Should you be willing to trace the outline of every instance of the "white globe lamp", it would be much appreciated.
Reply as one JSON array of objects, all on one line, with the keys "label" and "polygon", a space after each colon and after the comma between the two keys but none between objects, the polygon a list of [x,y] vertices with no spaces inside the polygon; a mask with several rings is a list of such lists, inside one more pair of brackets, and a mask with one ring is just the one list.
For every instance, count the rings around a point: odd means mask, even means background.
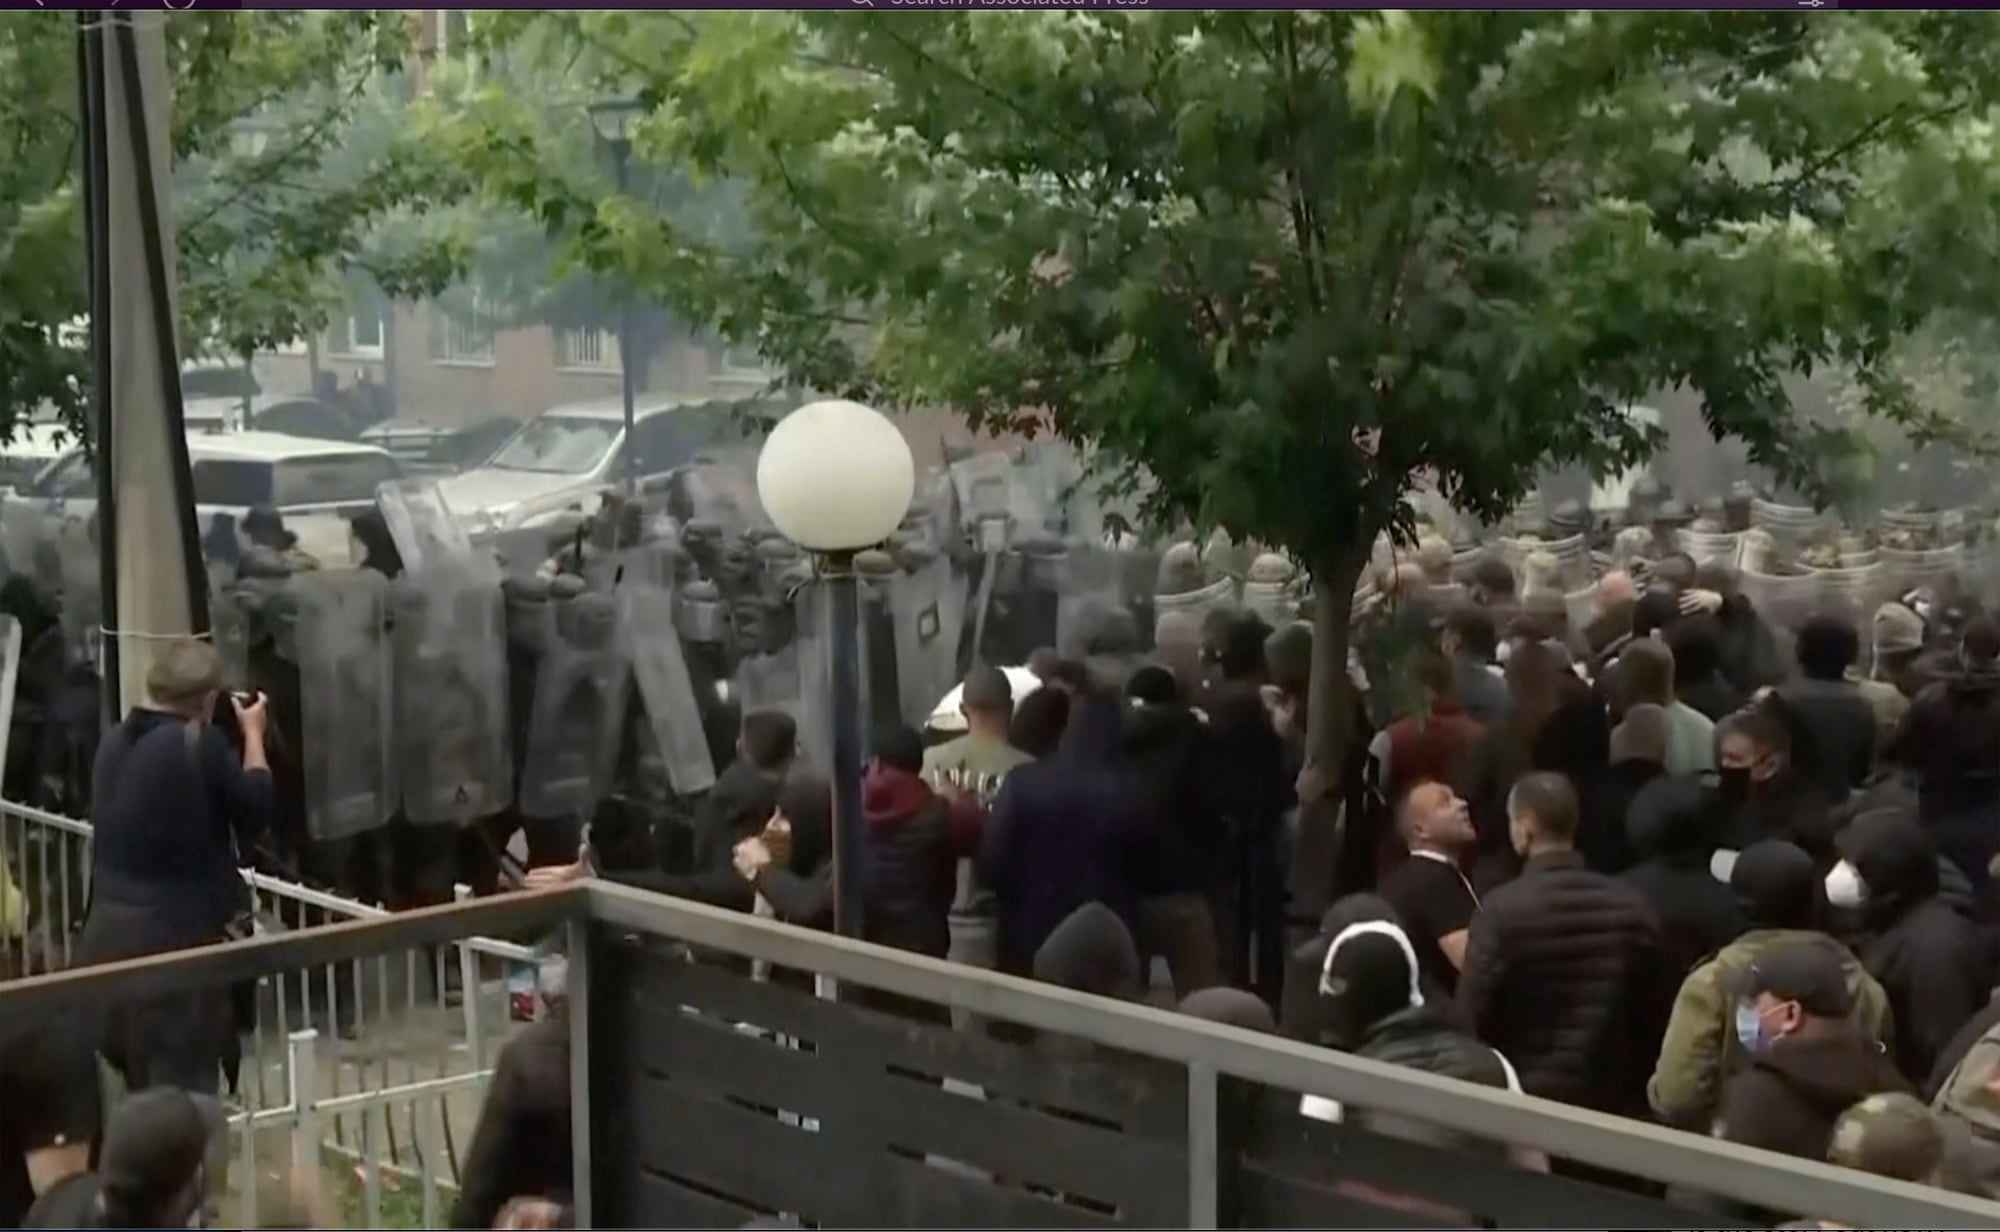
[{"label": "white globe lamp", "polygon": [[900,430],[881,413],[853,401],[827,400],[806,404],[782,419],[768,437],[758,458],[757,490],[764,509],[779,532],[807,550],[830,554],[850,554],[887,539],[901,525],[916,488],[913,457]]}]

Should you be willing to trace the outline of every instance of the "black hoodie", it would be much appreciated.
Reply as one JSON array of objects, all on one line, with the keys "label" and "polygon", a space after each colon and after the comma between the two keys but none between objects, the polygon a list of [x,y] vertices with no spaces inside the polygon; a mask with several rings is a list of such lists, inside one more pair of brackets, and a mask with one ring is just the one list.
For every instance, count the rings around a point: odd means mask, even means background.
[{"label": "black hoodie", "polygon": [[1839,835],[1840,854],[1853,866],[1867,890],[1863,913],[1868,935],[1858,951],[1864,965],[1882,985],[1890,1003],[1895,1030],[1897,1067],[1913,1081],[1924,1081],[1958,1029],[1986,1001],[1993,984],[1986,952],[1972,923],[1944,901],[1939,892],[1940,872],[1936,848],[1924,828],[1907,815],[1885,811],[1860,816]]},{"label": "black hoodie", "polygon": [[1208,893],[1214,881],[1216,862],[1221,853],[1221,815],[1212,789],[1206,729],[1198,716],[1187,706],[1176,704],[1138,704],[1125,711],[1119,762],[1133,774],[1133,787],[1141,794],[1147,811],[1143,867],[1144,889],[1147,894]]},{"label": "black hoodie", "polygon": [[1745,926],[1733,890],[1714,876],[1711,865],[1718,843],[1719,819],[1704,785],[1694,777],[1658,778],[1638,793],[1627,815],[1626,830],[1632,850],[1642,859],[1622,877],[1647,899],[1662,922],[1663,958],[1677,980],[1699,962],[1736,938]]},{"label": "black hoodie", "polygon": [[1728,1080],[1722,1094],[1719,1135],[1727,1141],[1819,1161],[1825,1161],[1835,1124],[1850,1107],[1870,1095],[1888,1092],[1908,1093],[1911,1088],[1877,1044],[1862,1040],[1843,1026],[1817,1037],[1788,1036],[1772,1041],[1758,1051],[1748,1067]]},{"label": "black hoodie", "polygon": [[1941,850],[1968,876],[1977,898],[1988,898],[1988,865],[2000,845],[2000,669],[1975,670],[1961,666],[1954,674],[1917,694],[1885,757],[1909,773],[1918,785],[1918,818],[1931,830]]}]

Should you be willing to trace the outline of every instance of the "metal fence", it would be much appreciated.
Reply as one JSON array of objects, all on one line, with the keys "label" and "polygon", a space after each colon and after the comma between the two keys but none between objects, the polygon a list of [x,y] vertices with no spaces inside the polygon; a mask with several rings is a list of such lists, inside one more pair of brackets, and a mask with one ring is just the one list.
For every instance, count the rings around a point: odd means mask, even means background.
[{"label": "metal fence", "polygon": [[[230,1111],[240,1165],[232,1169],[240,1226],[254,1225],[259,1197],[257,1151],[279,1130],[321,1134],[331,1158],[340,1160],[367,1228],[383,1226],[384,1194],[421,1193],[423,1211],[434,1211],[436,1193],[455,1190],[459,1155],[476,1119],[493,1055],[517,1016],[541,1012],[542,957],[530,947],[487,938],[465,938],[444,946],[273,973],[261,979]],[[26,932],[66,965],[72,960],[89,897],[92,831],[89,822],[0,801],[0,850],[26,908]],[[260,930],[285,932],[386,917],[385,909],[245,869]]]},{"label": "metal fence", "polygon": [[[1664,1187],[1859,1226],[2000,1227],[2000,1205],[1357,1059],[1316,1048],[595,882],[539,894],[511,895],[0,985],[0,1013],[16,1021],[112,998],[243,981],[416,951],[475,935],[566,933],[574,1172],[579,1226],[736,1226],[740,1212],[797,1213],[811,1226],[1438,1226],[1438,1203],[1477,1208],[1486,1227],[1760,1226],[1742,1216],[1697,1219],[1658,1195]],[[1651,1186],[1653,1194],[1511,1168],[1467,1150],[1415,1145],[1374,1129],[1388,1115],[1467,1139],[1525,1147]],[[298,1150],[319,1150],[312,1122],[342,1105],[302,1086],[291,1092]],[[1282,1135],[1246,1133],[1238,1095],[1253,1090],[1278,1095]],[[1016,1025],[1028,1038],[970,1037],[943,1024],[945,1006]],[[754,962],[839,982],[838,1000],[807,990],[812,981],[754,981],[747,972]],[[1297,1114],[1301,1094],[1338,1102],[1349,1114],[1344,1126],[1309,1125]],[[1368,1206],[1386,1191],[1430,1201],[1415,1213]],[[857,986],[904,1002],[895,1012],[852,995]],[[1078,1197],[1121,1185],[1115,1205],[1081,1204]]]}]

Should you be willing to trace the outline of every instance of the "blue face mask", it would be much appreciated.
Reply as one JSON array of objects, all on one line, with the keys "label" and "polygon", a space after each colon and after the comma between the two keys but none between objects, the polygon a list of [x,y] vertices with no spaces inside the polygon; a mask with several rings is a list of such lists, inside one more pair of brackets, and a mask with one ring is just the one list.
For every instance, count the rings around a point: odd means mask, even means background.
[{"label": "blue face mask", "polygon": [[1759,1051],[1763,1043],[1763,1019],[1754,1002],[1738,1002],[1735,1011],[1735,1029],[1738,1040],[1747,1052],[1754,1054]]}]

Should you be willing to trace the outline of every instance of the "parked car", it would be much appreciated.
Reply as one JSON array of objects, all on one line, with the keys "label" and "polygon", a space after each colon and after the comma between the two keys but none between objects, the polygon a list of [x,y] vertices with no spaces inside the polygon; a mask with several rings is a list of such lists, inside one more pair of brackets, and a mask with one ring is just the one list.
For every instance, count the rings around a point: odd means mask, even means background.
[{"label": "parked car", "polygon": [[740,418],[779,413],[787,407],[776,402],[673,398],[648,395],[635,405],[634,439],[627,443],[622,423],[622,403],[615,400],[556,407],[527,422],[480,466],[439,482],[447,504],[475,536],[544,524],[572,509],[592,510],[603,492],[623,480],[627,448],[634,450],[641,482],[660,480],[707,448],[744,436]]},{"label": "parked car", "polygon": [[428,424],[419,419],[396,419],[375,424],[361,433],[359,440],[387,449],[410,474],[455,474],[485,462],[522,427],[518,420],[496,416],[468,426],[442,427]]},{"label": "parked car", "polygon": [[32,484],[36,477],[77,445],[75,435],[67,426],[60,423],[40,421],[16,424],[11,438],[0,449],[0,485],[21,491]]},{"label": "parked car", "polygon": [[[378,485],[402,477],[401,465],[383,449],[365,444],[334,442],[260,431],[214,435],[188,434],[190,472],[200,531],[205,535],[216,514],[227,514],[239,521],[257,505],[274,505],[300,540],[299,547],[329,565],[344,564],[349,556],[348,517],[374,507]],[[95,470],[80,450],[73,450],[9,502],[45,519],[87,518],[96,508]]]}]

